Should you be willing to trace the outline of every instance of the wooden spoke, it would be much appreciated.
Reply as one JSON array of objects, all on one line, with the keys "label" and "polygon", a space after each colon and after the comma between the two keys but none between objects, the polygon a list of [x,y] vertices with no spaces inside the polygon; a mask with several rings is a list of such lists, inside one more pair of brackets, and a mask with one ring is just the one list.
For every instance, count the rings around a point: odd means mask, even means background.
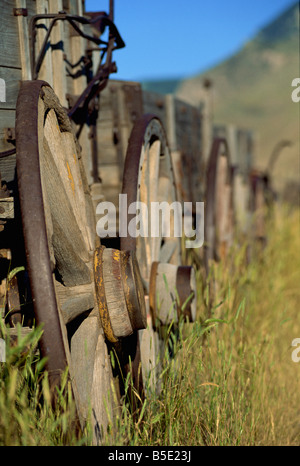
[{"label": "wooden spoke", "polygon": [[93,283],[89,283],[84,285],[80,285],[73,287],[67,287],[56,281],[55,282],[55,287],[56,295],[60,304],[60,308],[63,318],[65,324],[67,324],[76,318],[83,315],[88,311],[93,309],[95,304],[95,292]]}]

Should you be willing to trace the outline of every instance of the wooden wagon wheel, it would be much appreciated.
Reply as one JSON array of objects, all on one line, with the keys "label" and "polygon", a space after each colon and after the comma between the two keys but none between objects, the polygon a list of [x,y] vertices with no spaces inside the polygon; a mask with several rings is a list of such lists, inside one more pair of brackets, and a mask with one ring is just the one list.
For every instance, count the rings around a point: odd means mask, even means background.
[{"label": "wooden wagon wheel", "polygon": [[[41,341],[41,353],[48,358],[47,366],[52,390],[59,384],[62,371],[69,367],[73,392],[81,424],[84,425],[90,411],[93,423],[94,443],[100,443],[110,416],[116,408],[112,370],[103,328],[109,326],[113,338],[130,334],[137,328],[142,328],[139,321],[136,326],[131,324],[126,305],[131,299],[117,287],[121,283],[122,267],[130,268],[127,276],[136,271],[130,254],[104,248],[97,242],[94,212],[83,168],[79,146],[73,134],[70,121],[50,86],[42,81],[22,82],[17,104],[16,132],[17,146],[17,171],[20,201],[27,262],[35,314],[37,323],[43,325],[43,335]],[[117,288],[120,313],[114,317],[116,308],[114,299],[108,295],[111,288]],[[127,294],[137,300],[135,282]],[[119,325],[119,316],[126,325]]]},{"label": "wooden wagon wheel", "polygon": [[[120,234],[125,225],[119,226],[121,250],[135,251],[144,283],[147,314],[147,329],[139,331],[135,338],[133,357],[133,375],[135,384],[144,390],[146,385],[146,380],[150,377],[150,388],[159,390],[158,372],[160,367],[157,359],[160,352],[160,345],[158,325],[165,325],[178,320],[184,302],[190,297],[189,301],[184,310],[186,316],[191,320],[195,320],[196,306],[196,287],[194,271],[192,267],[181,267],[181,237],[176,235],[175,228],[178,212],[171,210],[166,222],[160,217],[157,223],[150,213],[154,202],[160,203],[165,201],[169,206],[177,200],[171,157],[164,130],[160,121],[154,115],[148,114],[141,117],[136,123],[132,131],[129,141],[124,168],[122,193],[127,195],[127,203],[128,207],[140,201],[147,209],[137,205],[138,212],[134,208],[127,216],[125,228],[127,234]],[[139,231],[144,233],[135,237],[130,234],[129,227],[138,218]],[[152,229],[155,223],[159,233],[156,237]],[[166,234],[168,224],[171,228]]]},{"label": "wooden wagon wheel", "polygon": [[220,138],[216,138],[213,142],[207,168],[205,203],[206,201],[205,212],[205,244],[204,249],[206,270],[208,273],[210,261],[214,260],[221,260],[225,258],[233,238],[234,219],[233,196],[232,171],[227,143],[225,139]]}]

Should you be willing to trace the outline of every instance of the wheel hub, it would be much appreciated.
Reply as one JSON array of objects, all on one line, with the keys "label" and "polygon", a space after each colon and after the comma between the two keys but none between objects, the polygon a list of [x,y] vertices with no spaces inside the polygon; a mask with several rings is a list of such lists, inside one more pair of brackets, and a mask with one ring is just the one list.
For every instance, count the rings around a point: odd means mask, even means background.
[{"label": "wheel hub", "polygon": [[146,328],[147,324],[147,319],[143,286],[137,260],[134,251],[122,251],[101,246],[96,249],[94,257],[94,272],[97,300],[100,316],[105,335],[111,343],[116,343],[121,337],[127,337],[137,330]]}]

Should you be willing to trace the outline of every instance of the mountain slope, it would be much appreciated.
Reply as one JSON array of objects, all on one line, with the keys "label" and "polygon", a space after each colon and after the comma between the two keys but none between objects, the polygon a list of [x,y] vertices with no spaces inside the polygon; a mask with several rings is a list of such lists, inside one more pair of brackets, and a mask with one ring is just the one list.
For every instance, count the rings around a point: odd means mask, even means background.
[{"label": "mountain slope", "polygon": [[275,144],[282,140],[291,140],[293,145],[284,149],[275,166],[274,172],[275,186],[280,190],[288,180],[299,178],[299,113],[300,103],[294,103],[291,98],[292,89],[291,84],[294,78],[300,77],[299,62],[299,6],[298,2],[263,29],[253,40],[248,43],[235,55],[205,73],[183,81],[179,86],[176,93],[180,98],[192,103],[200,103],[203,96],[203,79],[209,77],[213,84],[213,97],[214,119],[216,123],[230,123],[253,129],[258,135],[258,147],[255,164],[260,168],[265,168]]}]

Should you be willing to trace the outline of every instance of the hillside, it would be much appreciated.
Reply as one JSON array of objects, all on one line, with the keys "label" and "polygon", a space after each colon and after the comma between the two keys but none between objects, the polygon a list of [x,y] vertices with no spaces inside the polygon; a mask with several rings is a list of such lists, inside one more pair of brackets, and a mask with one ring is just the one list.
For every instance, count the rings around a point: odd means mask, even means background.
[{"label": "hillside", "polygon": [[179,97],[194,104],[200,103],[203,95],[203,80],[208,77],[213,83],[213,97],[214,119],[216,123],[231,123],[239,126],[251,128],[258,134],[258,148],[255,161],[258,168],[265,168],[275,144],[282,140],[292,140],[292,146],[284,149],[275,166],[274,173],[275,187],[280,190],[288,180],[299,180],[299,109],[300,103],[294,103],[291,98],[292,89],[291,85],[293,78],[300,77],[299,64],[299,6],[298,2],[259,32],[255,38],[246,44],[237,54],[206,72],[181,82],[176,91]]},{"label": "hillside", "polygon": [[141,82],[141,83],[143,90],[156,92],[160,94],[171,94],[175,93],[181,83],[181,79],[177,79],[146,80]]}]

